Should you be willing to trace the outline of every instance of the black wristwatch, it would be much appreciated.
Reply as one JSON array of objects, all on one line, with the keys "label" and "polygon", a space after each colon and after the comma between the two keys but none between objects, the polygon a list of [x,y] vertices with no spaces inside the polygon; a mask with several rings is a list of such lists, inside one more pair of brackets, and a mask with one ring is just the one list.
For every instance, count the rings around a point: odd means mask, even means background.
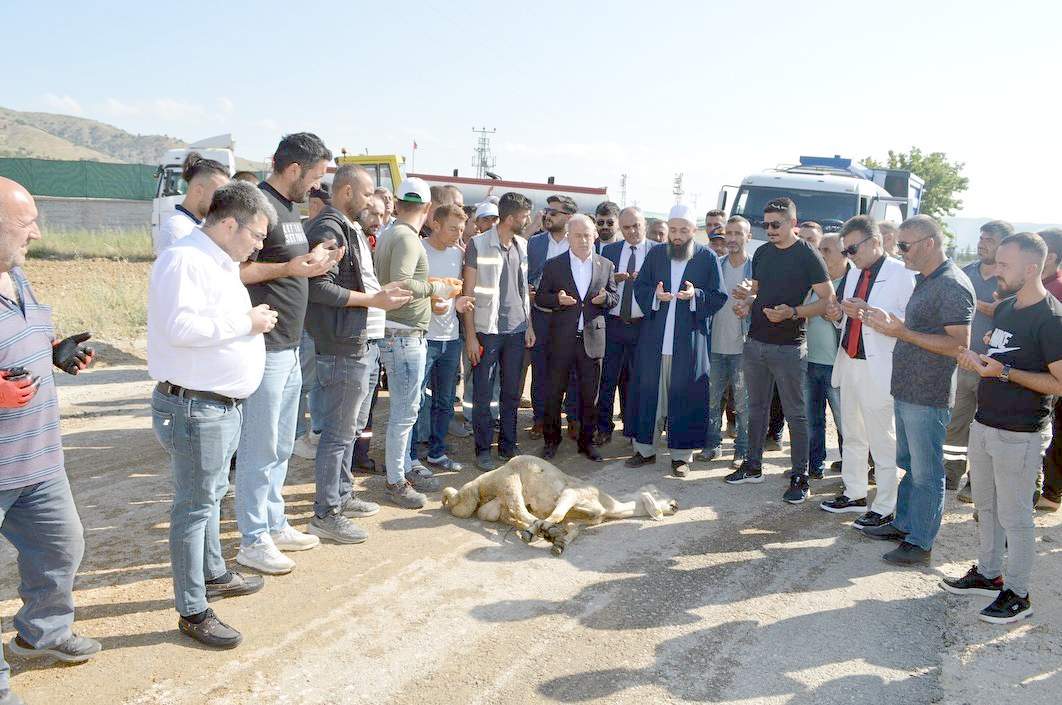
[{"label": "black wristwatch", "polygon": [[1009,375],[1012,369],[1012,365],[1008,364],[1004,364],[1001,372],[998,378],[1000,382],[1009,383]]}]

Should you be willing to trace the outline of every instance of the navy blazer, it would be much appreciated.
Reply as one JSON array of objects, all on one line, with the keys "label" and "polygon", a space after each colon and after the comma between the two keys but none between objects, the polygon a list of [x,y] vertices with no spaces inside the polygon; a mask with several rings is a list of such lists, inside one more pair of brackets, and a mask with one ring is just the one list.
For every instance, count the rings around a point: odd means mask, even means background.
[{"label": "navy blazer", "polygon": [[[626,240],[621,238],[619,241],[611,242],[601,248],[600,255],[612,261],[616,271],[619,272],[621,254],[622,256],[623,247],[629,246]],[[647,252],[656,246],[662,244],[651,240],[646,239],[647,248]]]},{"label": "navy blazer", "polygon": [[528,240],[527,248],[528,268],[528,285],[536,289],[541,278],[547,255],[550,236],[548,231],[543,230],[531,236]]}]

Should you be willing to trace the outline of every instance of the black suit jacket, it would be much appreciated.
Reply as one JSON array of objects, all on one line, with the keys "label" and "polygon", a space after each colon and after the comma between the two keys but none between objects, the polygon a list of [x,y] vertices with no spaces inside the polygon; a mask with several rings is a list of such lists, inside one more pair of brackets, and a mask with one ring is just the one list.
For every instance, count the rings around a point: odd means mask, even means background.
[{"label": "black suit jacket", "polygon": [[[570,256],[559,256],[546,262],[536,295],[536,305],[551,311],[549,327],[550,333],[550,345],[571,345],[578,330],[580,313],[584,319],[583,340],[586,353],[592,360],[604,357],[605,343],[605,314],[620,302],[613,276],[615,267],[608,259],[592,253],[592,275],[586,296],[581,300],[571,271]],[[575,305],[561,306],[558,299],[561,290],[578,300]],[[605,290],[605,301],[599,305],[592,303],[593,299],[601,290]]]}]

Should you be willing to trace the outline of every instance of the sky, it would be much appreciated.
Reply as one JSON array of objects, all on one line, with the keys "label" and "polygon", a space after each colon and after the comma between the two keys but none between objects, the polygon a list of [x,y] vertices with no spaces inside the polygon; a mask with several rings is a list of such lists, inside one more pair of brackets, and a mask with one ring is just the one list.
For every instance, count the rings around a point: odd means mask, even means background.
[{"label": "sky", "polygon": [[1052,175],[1062,157],[1057,121],[1062,103],[1057,77],[1062,68],[1057,49],[1062,3],[1013,2],[744,2],[600,1],[345,3],[217,2],[113,2],[94,4],[56,0],[48,3],[0,2],[0,107],[92,117],[140,134],[168,134],[188,141],[232,132],[240,156],[266,161],[281,134],[304,130],[318,133],[333,150],[405,155],[407,171],[473,176],[474,127],[491,128],[497,173],[507,179],[605,187],[619,201],[621,174],[627,174],[627,202],[663,212],[673,203],[672,179],[681,172],[687,201],[704,210],[714,205],[721,187],[805,154],[884,158],[889,150],[941,151],[963,164],[971,182],[958,215],[1058,223],[1058,187]]}]

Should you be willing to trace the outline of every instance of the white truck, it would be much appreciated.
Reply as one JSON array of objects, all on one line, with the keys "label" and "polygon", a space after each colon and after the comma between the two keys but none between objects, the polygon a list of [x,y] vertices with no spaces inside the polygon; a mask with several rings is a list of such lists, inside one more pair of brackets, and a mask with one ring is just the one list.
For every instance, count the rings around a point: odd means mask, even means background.
[{"label": "white truck", "polygon": [[880,221],[891,221],[898,224],[907,217],[918,213],[925,181],[908,171],[892,169],[870,169],[857,162],[839,156],[829,157],[801,156],[799,164],[782,166],[745,177],[739,186],[724,186],[719,193],[718,207],[732,215],[740,215],[751,221],[753,240],[749,248],[754,249],[767,239],[763,227],[763,210],[768,201],[786,195],[796,203],[799,221],[816,221],[826,233],[839,231],[845,221],[856,215],[867,214]]},{"label": "white truck", "polygon": [[228,167],[230,177],[236,173],[236,159],[231,135],[220,135],[191,144],[187,147],[167,150],[160,161],[156,174],[157,182],[152,208],[151,225],[153,241],[157,241],[161,224],[174,213],[176,205],[182,203],[187,186],[181,176],[183,162],[190,152],[197,152],[205,158],[215,160]]}]

